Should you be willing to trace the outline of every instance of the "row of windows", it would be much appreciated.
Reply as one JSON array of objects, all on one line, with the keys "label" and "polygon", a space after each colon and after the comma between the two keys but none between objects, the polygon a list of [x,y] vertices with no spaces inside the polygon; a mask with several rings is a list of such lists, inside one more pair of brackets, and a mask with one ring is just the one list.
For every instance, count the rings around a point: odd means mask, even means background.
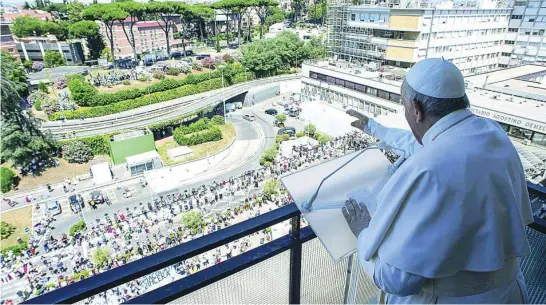
[{"label": "row of windows", "polygon": [[[373,23],[377,22],[382,23],[388,23],[389,21],[389,14],[368,13],[361,13],[359,14],[353,13],[355,14],[351,14],[351,21],[355,21],[358,19],[358,21],[368,22]],[[358,18],[357,17],[358,14]]]},{"label": "row of windows", "polygon": [[317,80],[324,81],[330,84],[341,86],[349,89],[354,90],[373,96],[377,97],[397,103],[401,103],[400,95],[375,88],[355,83],[341,79],[314,72],[310,72],[310,77]]},{"label": "row of windows", "polygon": [[455,45],[448,46],[434,47],[430,48],[430,51],[433,53],[457,52],[474,50],[477,49],[482,49],[489,48],[495,46],[500,45],[500,41],[493,43],[479,43],[475,44]]},{"label": "row of windows", "polygon": [[519,31],[519,35],[526,35],[541,36],[544,34],[545,30],[541,29],[542,30],[534,29],[516,28],[510,28],[509,27],[508,32],[514,32],[518,33]]},{"label": "row of windows", "polygon": [[[455,15],[457,16],[441,17],[435,17],[432,23],[433,25],[442,24],[460,23],[463,24],[484,23],[509,21],[509,16],[499,15],[493,15],[469,16]],[[430,19],[430,18],[425,17],[425,20]]]},{"label": "row of windows", "polygon": [[[444,39],[457,38],[477,36],[481,36],[504,33],[506,29],[504,28],[496,28],[498,29],[493,29],[469,30],[457,31],[435,32],[432,34],[432,38],[437,39]],[[428,39],[428,33],[422,34],[422,39]]]},{"label": "row of windows", "polygon": [[541,1],[529,1],[531,2],[523,1],[516,1],[515,4],[515,6],[526,6],[529,8],[540,8],[538,7],[546,8],[546,2],[542,2],[542,6],[541,3]]},{"label": "row of windows", "polygon": [[512,14],[511,19],[518,20],[522,20],[522,18],[524,22],[546,22],[546,16],[542,15],[538,16],[533,15],[529,16],[517,15],[513,15]]}]

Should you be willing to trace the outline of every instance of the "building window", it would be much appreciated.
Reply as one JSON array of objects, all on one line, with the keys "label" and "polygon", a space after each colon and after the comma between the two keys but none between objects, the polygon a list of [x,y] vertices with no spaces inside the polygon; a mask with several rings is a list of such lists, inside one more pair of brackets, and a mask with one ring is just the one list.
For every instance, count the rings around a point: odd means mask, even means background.
[{"label": "building window", "polygon": [[532,131],[526,129],[520,128],[514,126],[510,126],[509,133],[512,136],[517,138],[528,139],[530,140],[531,139]]},{"label": "building window", "polygon": [[369,87],[367,87],[366,92],[368,94],[373,96],[377,96],[377,89]]},{"label": "building window", "polygon": [[546,134],[543,134],[535,132],[531,140],[532,142],[532,143],[544,146],[546,146]]},{"label": "building window", "polygon": [[510,28],[509,27],[508,32],[518,32],[518,28]]},{"label": "building window", "polygon": [[310,72],[310,78],[317,79],[318,77],[317,78],[317,73],[313,72]]},{"label": "building window", "polygon": [[510,41],[508,40],[504,42],[506,43],[504,44],[513,45],[514,45],[514,41]]},{"label": "building window", "polygon": [[511,53],[503,52],[502,51],[502,56],[510,57],[511,55]]},{"label": "building window", "polygon": [[516,1],[515,4],[515,6],[525,6],[527,2],[525,1]]},{"label": "building window", "polygon": [[513,15],[512,14],[511,19],[522,19],[522,15]]},{"label": "building window", "polygon": [[355,14],[351,14],[351,21],[355,21],[356,17],[356,15]]}]

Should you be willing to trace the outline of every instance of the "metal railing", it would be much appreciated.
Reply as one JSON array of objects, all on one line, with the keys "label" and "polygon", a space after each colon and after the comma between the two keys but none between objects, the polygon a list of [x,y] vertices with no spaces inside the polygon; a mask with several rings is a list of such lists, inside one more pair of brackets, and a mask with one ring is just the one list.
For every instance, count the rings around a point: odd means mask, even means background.
[{"label": "metal railing", "polygon": [[[128,282],[183,261],[287,220],[291,220],[291,229],[289,234],[280,237],[251,250],[233,257],[220,263],[145,293],[126,302],[128,304],[154,304],[170,302],[217,282],[230,277],[237,273],[281,254],[289,250],[289,278],[288,301],[292,304],[298,304],[308,293],[302,295],[302,280],[307,274],[302,274],[302,245],[316,237],[310,227],[300,228],[300,212],[294,203],[285,206],[215,232],[121,266],[40,296],[28,300],[23,304],[51,304],[72,303],[80,301]],[[546,199],[546,188],[528,183],[529,193]],[[535,222],[530,227],[546,235],[546,221],[535,217]],[[544,287],[539,287],[540,290],[534,300],[544,301],[546,295]],[[539,267],[544,269],[545,264],[540,262],[541,257],[533,257]],[[352,263],[348,262],[347,273],[350,273]],[[539,274],[546,274],[546,270],[542,270]],[[282,293],[279,291],[271,291],[270,293]],[[313,269],[321,267],[312,265]],[[312,285],[311,289],[316,288]]]}]

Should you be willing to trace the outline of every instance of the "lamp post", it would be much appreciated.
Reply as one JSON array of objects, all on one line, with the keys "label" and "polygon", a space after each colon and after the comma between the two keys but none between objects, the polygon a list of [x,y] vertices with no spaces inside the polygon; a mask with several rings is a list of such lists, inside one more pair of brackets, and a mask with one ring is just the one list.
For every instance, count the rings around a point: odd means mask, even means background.
[{"label": "lamp post", "polygon": [[247,72],[250,70],[247,68],[245,68],[245,78],[248,83],[248,77]]},{"label": "lamp post", "polygon": [[146,83],[147,83],[147,87],[149,99],[149,104],[150,106],[152,102],[151,99],[151,95],[149,86],[150,80],[150,76],[147,76]]},{"label": "lamp post", "polygon": [[226,114],[226,109],[224,93],[224,82],[223,71],[226,67],[225,65],[221,65],[217,67],[221,70],[222,86],[222,95],[223,107],[224,119],[224,123],[227,123]]}]

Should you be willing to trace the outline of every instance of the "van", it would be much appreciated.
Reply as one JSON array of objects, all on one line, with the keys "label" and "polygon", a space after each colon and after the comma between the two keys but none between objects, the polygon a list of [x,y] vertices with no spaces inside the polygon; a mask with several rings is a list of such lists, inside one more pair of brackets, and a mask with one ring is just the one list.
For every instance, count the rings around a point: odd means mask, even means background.
[{"label": "van", "polygon": [[243,103],[241,102],[234,102],[236,108],[238,109],[242,109],[243,107]]},{"label": "van", "polygon": [[255,121],[255,116],[252,114],[247,114],[243,116],[244,119],[250,122]]}]

